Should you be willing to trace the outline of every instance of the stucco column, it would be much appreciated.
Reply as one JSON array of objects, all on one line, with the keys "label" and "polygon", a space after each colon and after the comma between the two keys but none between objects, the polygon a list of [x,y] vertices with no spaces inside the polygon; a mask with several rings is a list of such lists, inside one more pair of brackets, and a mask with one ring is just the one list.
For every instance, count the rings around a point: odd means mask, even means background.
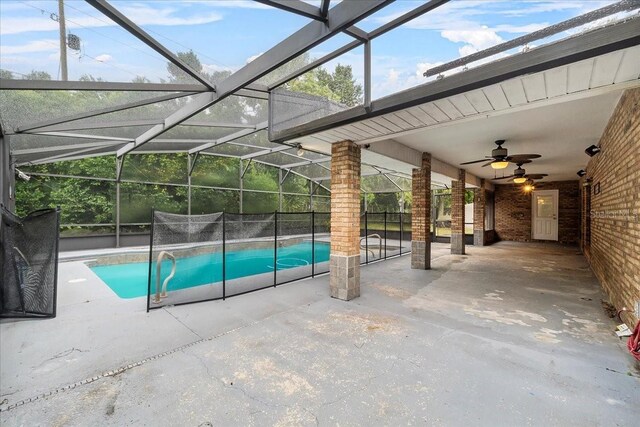
[{"label": "stucco column", "polygon": [[344,300],[350,300],[360,295],[360,196],[361,153],[360,147],[350,141],[343,141],[332,145],[331,164],[331,243],[330,266],[330,291],[332,297]]},{"label": "stucco column", "polygon": [[465,254],[465,243],[464,239],[465,235],[465,171],[461,168],[458,173],[458,180],[452,180],[451,205],[451,254]]},{"label": "stucco column", "polygon": [[422,153],[422,168],[415,168],[412,172],[412,222],[411,226],[412,234],[412,238],[411,269],[430,269],[431,247],[431,235],[430,231],[431,217],[431,153]]},{"label": "stucco column", "polygon": [[486,181],[482,178],[480,188],[474,188],[474,222],[473,226],[474,240],[474,246],[484,246],[486,243],[485,235],[486,201],[486,193],[487,191],[484,187]]}]

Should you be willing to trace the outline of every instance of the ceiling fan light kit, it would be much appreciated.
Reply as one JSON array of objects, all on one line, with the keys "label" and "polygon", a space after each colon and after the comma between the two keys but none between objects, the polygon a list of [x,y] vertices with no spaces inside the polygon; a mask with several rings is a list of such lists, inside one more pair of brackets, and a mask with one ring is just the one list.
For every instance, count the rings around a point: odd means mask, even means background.
[{"label": "ceiling fan light kit", "polygon": [[509,163],[508,161],[501,160],[497,160],[490,163],[491,167],[496,170],[504,169],[508,167]]},{"label": "ceiling fan light kit", "polygon": [[521,184],[527,181],[528,180],[524,177],[517,177],[513,179],[513,182],[517,184]]}]

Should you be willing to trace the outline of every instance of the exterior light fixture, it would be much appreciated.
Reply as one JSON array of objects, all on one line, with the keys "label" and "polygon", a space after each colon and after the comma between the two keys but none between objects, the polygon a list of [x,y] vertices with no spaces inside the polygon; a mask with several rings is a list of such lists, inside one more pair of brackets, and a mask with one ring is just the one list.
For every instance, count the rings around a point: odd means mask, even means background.
[{"label": "exterior light fixture", "polygon": [[304,155],[305,152],[301,144],[298,144],[297,155],[298,156],[300,157]]},{"label": "exterior light fixture", "polygon": [[585,171],[581,169],[581,171],[580,169],[577,173],[577,174],[580,178],[581,177],[583,176],[587,174],[586,173]]},{"label": "exterior light fixture", "polygon": [[599,147],[595,145],[592,145],[585,149],[585,153],[591,157],[595,156],[597,154],[601,151],[600,147]]},{"label": "exterior light fixture", "polygon": [[527,193],[528,193],[534,190],[536,188],[533,185],[527,184],[523,187],[524,192]]},{"label": "exterior light fixture", "polygon": [[509,164],[509,162],[502,160],[495,160],[490,164],[492,168],[498,170],[507,168]]},{"label": "exterior light fixture", "polygon": [[527,179],[524,177],[517,177],[513,179],[513,181],[514,183],[519,184],[525,183]]}]

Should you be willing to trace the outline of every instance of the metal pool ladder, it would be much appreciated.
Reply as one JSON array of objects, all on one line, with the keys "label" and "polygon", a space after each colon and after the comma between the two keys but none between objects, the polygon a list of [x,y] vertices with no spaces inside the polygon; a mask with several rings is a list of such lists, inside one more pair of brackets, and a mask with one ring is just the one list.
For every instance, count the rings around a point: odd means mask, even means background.
[{"label": "metal pool ladder", "polygon": [[379,242],[378,249],[379,252],[378,257],[380,260],[382,257],[382,239],[380,235],[378,234],[371,234],[360,238],[360,249],[364,249],[371,253],[372,257],[375,257],[375,252],[371,249],[367,249],[367,245],[363,245],[362,242],[363,239],[373,238],[377,238]]},{"label": "metal pool ladder", "polygon": [[[161,251],[158,256],[156,266],[156,292],[154,302],[159,303],[161,302],[161,298],[165,298],[167,295],[166,291],[168,283],[174,276],[176,271],[176,261],[175,257],[172,253],[165,251]],[[171,271],[169,275],[163,282],[161,291],[160,284],[161,272],[161,268],[162,260],[166,257],[172,260],[172,267]]]}]

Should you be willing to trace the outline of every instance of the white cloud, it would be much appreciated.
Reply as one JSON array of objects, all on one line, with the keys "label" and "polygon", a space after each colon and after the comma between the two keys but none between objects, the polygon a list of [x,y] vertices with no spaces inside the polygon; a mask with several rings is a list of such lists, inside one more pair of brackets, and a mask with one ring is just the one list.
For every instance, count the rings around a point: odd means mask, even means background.
[{"label": "white cloud", "polygon": [[[165,26],[192,25],[200,25],[219,21],[223,19],[219,13],[211,12],[207,14],[196,14],[184,17],[175,15],[179,9],[166,7],[162,8],[153,8],[139,4],[120,7],[121,11],[136,24],[142,26],[150,26],[154,25]],[[58,31],[58,23],[51,19],[45,14],[40,16],[26,17],[3,17],[0,29],[0,35],[17,34],[26,32],[45,31]],[[107,27],[116,25],[113,21],[103,16],[99,18],[91,16],[81,15],[75,16],[68,12],[67,16],[67,29]]]},{"label": "white cloud", "polygon": [[135,5],[131,6],[124,6],[119,9],[130,19],[138,25],[145,26],[157,25],[162,26],[197,25],[210,23],[222,20],[222,15],[214,12],[203,15],[198,14],[192,16],[182,17],[175,15],[180,9],[167,7],[163,8],[156,8],[143,5]]},{"label": "white cloud", "polygon": [[59,51],[59,41],[56,39],[45,39],[41,40],[35,40],[23,45],[0,45],[0,52],[4,55],[23,53],[43,52],[52,51]]},{"label": "white cloud", "polygon": [[446,39],[455,43],[465,43],[475,49],[479,50],[487,48],[503,42],[503,39],[494,31],[485,26],[479,29],[471,30],[446,30],[441,32],[442,37],[446,38]]},{"label": "white cloud", "polygon": [[101,54],[97,56],[94,59],[100,62],[108,62],[112,60],[113,58],[111,55],[107,54]]},{"label": "white cloud", "polygon": [[392,69],[389,70],[388,74],[387,81],[392,84],[396,84],[398,80],[399,76],[399,72],[392,68]]}]

